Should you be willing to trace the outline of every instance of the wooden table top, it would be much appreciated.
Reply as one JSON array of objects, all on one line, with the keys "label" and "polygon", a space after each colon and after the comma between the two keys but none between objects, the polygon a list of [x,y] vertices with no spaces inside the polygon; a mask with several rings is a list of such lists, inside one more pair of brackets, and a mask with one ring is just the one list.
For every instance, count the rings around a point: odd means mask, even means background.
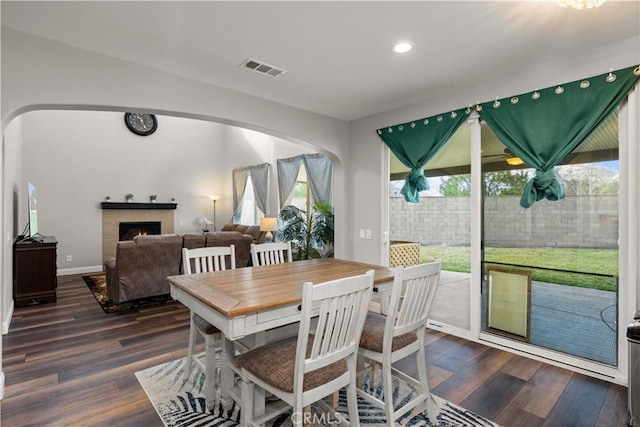
[{"label": "wooden table top", "polygon": [[323,258],[274,265],[242,268],[232,270],[167,277],[170,284],[186,292],[229,318],[288,305],[302,303],[302,285],[306,282],[320,283],[341,278],[362,274],[371,269],[375,271],[374,285],[393,281],[393,269],[386,267],[332,258]]}]

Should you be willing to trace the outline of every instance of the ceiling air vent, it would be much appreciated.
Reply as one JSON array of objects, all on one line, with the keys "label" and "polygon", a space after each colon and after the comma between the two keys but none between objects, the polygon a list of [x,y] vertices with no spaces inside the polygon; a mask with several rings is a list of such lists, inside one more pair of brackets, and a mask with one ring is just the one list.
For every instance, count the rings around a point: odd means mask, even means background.
[{"label": "ceiling air vent", "polygon": [[241,66],[246,69],[254,71],[261,74],[267,75],[273,77],[277,77],[286,72],[286,70],[280,69],[257,60],[249,58],[242,63]]}]

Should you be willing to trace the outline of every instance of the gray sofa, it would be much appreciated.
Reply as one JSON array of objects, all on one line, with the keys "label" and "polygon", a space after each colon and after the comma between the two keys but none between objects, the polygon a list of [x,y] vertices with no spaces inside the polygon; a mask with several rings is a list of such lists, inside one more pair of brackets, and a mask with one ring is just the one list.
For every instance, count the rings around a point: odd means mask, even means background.
[{"label": "gray sofa", "polygon": [[106,277],[108,295],[112,302],[117,303],[152,296],[167,294],[171,291],[166,276],[182,274],[182,247],[191,249],[208,246],[228,246],[233,244],[235,248],[237,268],[247,266],[250,256],[250,246],[255,240],[250,234],[243,234],[238,231],[222,231],[206,233],[170,234],[136,236],[133,240],[117,242],[116,257],[106,261],[104,266]]}]

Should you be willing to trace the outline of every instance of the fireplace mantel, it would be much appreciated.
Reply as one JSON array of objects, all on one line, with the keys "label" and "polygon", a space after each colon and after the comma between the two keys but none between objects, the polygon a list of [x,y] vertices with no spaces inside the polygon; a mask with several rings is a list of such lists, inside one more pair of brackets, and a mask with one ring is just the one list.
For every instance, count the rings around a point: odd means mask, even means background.
[{"label": "fireplace mantel", "polygon": [[148,203],[132,202],[101,202],[101,209],[117,209],[121,210],[126,209],[134,209],[157,210],[175,210],[178,204],[174,203],[154,203],[146,202]]}]

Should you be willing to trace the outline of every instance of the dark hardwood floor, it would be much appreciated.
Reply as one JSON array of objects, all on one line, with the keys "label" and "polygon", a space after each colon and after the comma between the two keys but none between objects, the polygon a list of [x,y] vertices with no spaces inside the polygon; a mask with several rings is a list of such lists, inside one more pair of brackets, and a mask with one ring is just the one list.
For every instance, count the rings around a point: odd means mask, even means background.
[{"label": "dark hardwood floor", "polygon": [[[134,375],[136,371],[178,358],[186,356],[189,312],[181,305],[176,303],[119,314],[104,314],[79,275],[59,277],[57,303],[15,309],[9,333],[3,337],[3,368],[5,375],[5,394],[1,404],[1,422],[3,426],[163,426]],[[625,426],[628,420],[626,388],[445,334],[428,330],[427,360],[432,390],[435,394],[506,426]],[[415,365],[405,361],[404,370],[415,373]]]}]

